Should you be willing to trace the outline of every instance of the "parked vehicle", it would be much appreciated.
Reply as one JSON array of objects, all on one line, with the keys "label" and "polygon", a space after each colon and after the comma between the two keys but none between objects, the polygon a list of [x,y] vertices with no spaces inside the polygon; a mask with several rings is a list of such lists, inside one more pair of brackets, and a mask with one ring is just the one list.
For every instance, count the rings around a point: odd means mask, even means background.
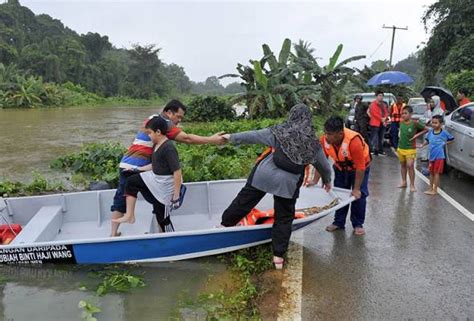
[{"label": "parked vehicle", "polygon": [[450,114],[445,117],[445,129],[449,131],[455,138],[454,142],[448,145],[447,152],[447,164],[451,167],[455,168],[468,174],[474,177],[474,103],[469,103],[455,110]]},{"label": "parked vehicle", "polygon": [[413,97],[408,100],[407,106],[411,106],[413,110],[412,119],[416,120],[424,124],[428,123],[430,119],[429,120],[428,106],[424,98],[422,97]]},{"label": "parked vehicle", "polygon": [[426,103],[420,103],[411,106],[413,110],[412,119],[415,120],[419,121],[420,123],[427,124],[430,120],[430,113],[426,112],[428,111],[428,107]]},{"label": "parked vehicle", "polygon": [[[347,117],[345,123],[346,128],[354,130],[355,128],[355,109],[352,103]],[[362,98],[362,104],[369,106],[372,101],[376,99],[375,93],[359,93],[351,95],[352,102],[356,95],[360,95]],[[384,93],[384,101],[388,107],[396,101],[395,96],[391,93]],[[390,126],[386,126],[385,138],[389,140],[390,134]]]},{"label": "parked vehicle", "polygon": [[[175,232],[160,233],[150,204],[140,198],[137,203],[137,215],[135,224],[121,224],[122,237],[110,237],[110,208],[115,191],[111,190],[81,192],[25,197],[0,198],[0,218],[4,224],[3,229],[12,233],[0,248],[0,264],[11,263],[37,263],[100,264],[124,262],[152,262],[180,260],[223,253],[253,246],[271,241],[272,224],[247,225],[224,228],[215,228],[220,222],[222,213],[246,182],[245,180],[218,181],[187,183],[188,190],[183,206],[171,214]],[[311,224],[345,206],[354,200],[349,190],[334,188],[334,193],[326,193],[319,187],[302,188],[296,207],[303,212],[303,217],[293,220],[293,230],[297,230]],[[262,209],[272,209],[273,203],[272,195],[266,195],[258,205]],[[334,202],[337,197],[338,203]]]},{"label": "parked vehicle", "polygon": [[426,102],[424,98],[422,97],[411,97],[413,98],[409,98],[407,105],[412,107],[419,104],[425,104],[426,106]]}]

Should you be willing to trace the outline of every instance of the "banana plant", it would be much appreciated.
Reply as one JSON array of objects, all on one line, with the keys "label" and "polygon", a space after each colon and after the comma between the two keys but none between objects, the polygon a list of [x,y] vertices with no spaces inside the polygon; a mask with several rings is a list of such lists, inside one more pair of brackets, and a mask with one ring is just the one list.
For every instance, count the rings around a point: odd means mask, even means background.
[{"label": "banana plant", "polygon": [[29,108],[33,108],[39,105],[41,102],[40,96],[44,90],[42,86],[42,81],[31,76],[19,85],[17,91],[12,91],[10,96],[8,99],[14,106],[18,107]]},{"label": "banana plant", "polygon": [[328,113],[337,108],[336,102],[338,98],[344,94],[343,89],[347,82],[353,79],[354,69],[346,66],[348,63],[365,58],[363,55],[348,57],[350,58],[345,59],[338,63],[338,61],[343,49],[343,45],[339,44],[332,56],[330,57],[328,65],[322,67],[318,72],[313,72],[314,83],[320,86],[321,90],[320,99],[320,109],[322,113]]},{"label": "banana plant", "polygon": [[234,98],[234,102],[245,101],[250,117],[266,116],[275,117],[284,116],[293,104],[302,102],[307,104],[311,107],[319,107],[321,112],[326,113],[335,105],[335,99],[342,91],[343,86],[353,78],[354,70],[346,66],[350,62],[364,58],[366,56],[354,56],[338,62],[344,46],[339,45],[326,66],[322,67],[317,63],[317,59],[313,54],[314,49],[310,48],[310,43],[301,41],[293,46],[295,53],[291,52],[292,46],[290,39],[285,39],[278,55],[278,59],[271,49],[267,44],[262,44],[263,56],[260,60],[251,60],[248,67],[238,63],[237,68],[238,74],[230,74],[224,75],[218,78],[231,77],[239,77],[242,81],[242,85],[246,88],[246,92]]}]

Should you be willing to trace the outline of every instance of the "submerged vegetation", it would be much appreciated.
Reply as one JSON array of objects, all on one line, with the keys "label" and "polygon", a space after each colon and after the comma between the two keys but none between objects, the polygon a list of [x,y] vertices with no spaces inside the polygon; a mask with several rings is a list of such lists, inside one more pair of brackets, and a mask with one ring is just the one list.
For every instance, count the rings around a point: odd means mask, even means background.
[{"label": "submerged vegetation", "polygon": [[108,142],[104,143],[94,143],[86,144],[77,152],[60,157],[54,160],[51,164],[52,168],[69,170],[71,174],[85,176],[88,180],[97,181],[105,181],[115,186],[118,184],[119,173],[118,172],[118,165],[122,156],[126,150],[122,144],[113,142]]},{"label": "submerged vegetation", "polygon": [[20,196],[35,195],[39,194],[60,192],[66,190],[63,184],[59,182],[54,182],[47,179],[39,173],[33,173],[33,178],[31,182],[27,183],[18,182],[14,182],[6,180],[4,181],[0,181],[0,197],[15,196]]},{"label": "submerged vegetation", "polygon": [[[244,145],[236,147],[228,146],[200,145],[191,145],[176,143],[178,150],[185,182],[239,178],[245,177],[250,171],[253,166],[255,158],[263,151],[264,146]],[[118,143],[109,142],[103,143],[86,144],[78,151],[55,159],[50,166],[54,168],[70,171],[76,181],[105,181],[116,187],[118,183],[118,165],[122,156],[125,151],[125,147]],[[257,121],[228,121],[205,123],[194,123],[186,124],[186,132],[206,136],[221,131],[234,132],[264,128],[282,121],[278,119],[264,119]]]}]

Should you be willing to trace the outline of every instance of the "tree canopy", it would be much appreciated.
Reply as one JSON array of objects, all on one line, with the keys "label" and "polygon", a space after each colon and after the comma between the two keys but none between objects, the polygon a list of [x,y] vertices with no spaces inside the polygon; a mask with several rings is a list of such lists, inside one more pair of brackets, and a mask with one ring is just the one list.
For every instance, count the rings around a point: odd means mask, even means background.
[{"label": "tree canopy", "polygon": [[445,75],[454,72],[458,72],[465,69],[467,70],[474,69],[474,60],[472,57],[472,48],[474,48],[474,21],[472,18],[474,15],[474,4],[473,0],[439,0],[428,7],[422,18],[426,31],[431,30],[431,35],[426,45],[421,54],[421,59],[423,66],[423,73],[426,83],[436,84],[437,74],[441,73]]}]

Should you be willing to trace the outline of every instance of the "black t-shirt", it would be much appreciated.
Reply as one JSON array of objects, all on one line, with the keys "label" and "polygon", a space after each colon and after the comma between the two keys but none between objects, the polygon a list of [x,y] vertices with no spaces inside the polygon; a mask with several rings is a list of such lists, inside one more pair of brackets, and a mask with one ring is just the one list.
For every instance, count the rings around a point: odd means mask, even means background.
[{"label": "black t-shirt", "polygon": [[153,173],[157,175],[172,175],[174,171],[179,170],[180,166],[179,157],[176,148],[171,140],[168,140],[161,145],[158,149],[153,152],[152,159],[152,165]]}]

